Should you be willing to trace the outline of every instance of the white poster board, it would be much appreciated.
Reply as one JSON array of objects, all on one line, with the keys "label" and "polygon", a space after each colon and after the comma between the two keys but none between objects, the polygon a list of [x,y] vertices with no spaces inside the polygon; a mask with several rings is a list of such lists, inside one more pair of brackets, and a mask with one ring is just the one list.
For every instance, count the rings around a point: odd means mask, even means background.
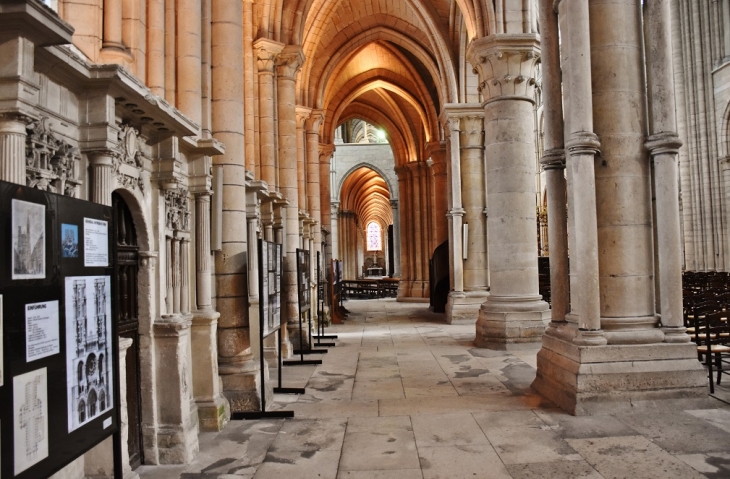
[{"label": "white poster board", "polygon": [[84,267],[109,267],[108,237],[108,222],[103,220],[84,218]]},{"label": "white poster board", "polygon": [[47,368],[43,368],[13,377],[14,455],[14,471],[16,475],[36,464],[48,456],[48,414],[47,391]]},{"label": "white poster board", "polygon": [[67,368],[68,429],[72,432],[112,408],[113,400],[112,342],[111,313],[111,281],[109,276],[65,277],[66,354]]},{"label": "white poster board", "polygon": [[50,301],[48,302],[34,303],[25,305],[26,338],[26,361],[29,362],[49,356],[60,353],[59,316],[59,301]]}]

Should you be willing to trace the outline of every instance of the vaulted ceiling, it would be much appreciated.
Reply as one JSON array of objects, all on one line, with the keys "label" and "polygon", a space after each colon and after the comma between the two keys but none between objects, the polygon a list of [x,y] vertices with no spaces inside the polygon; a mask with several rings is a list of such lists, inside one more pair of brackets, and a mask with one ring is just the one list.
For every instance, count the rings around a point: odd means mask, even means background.
[{"label": "vaulted ceiling", "polygon": [[384,179],[375,170],[365,167],[361,167],[354,171],[344,180],[341,191],[340,206],[341,210],[355,211],[363,229],[372,221],[378,222],[383,229],[394,222],[390,202],[390,192]]}]

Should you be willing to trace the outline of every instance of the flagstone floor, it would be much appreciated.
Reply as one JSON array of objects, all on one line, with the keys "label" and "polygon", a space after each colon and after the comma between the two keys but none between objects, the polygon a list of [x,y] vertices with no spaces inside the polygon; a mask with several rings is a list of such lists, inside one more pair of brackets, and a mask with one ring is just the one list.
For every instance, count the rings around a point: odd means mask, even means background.
[{"label": "flagstone floor", "polygon": [[[284,386],[307,387],[303,396],[276,395],[272,407],[294,410],[294,419],[232,421],[222,432],[200,434],[200,452],[193,463],[185,466],[143,466],[137,470],[141,478],[170,479],[346,479],[577,478],[730,478],[730,407],[718,400],[714,409],[573,418],[560,410],[529,388],[535,376],[536,350],[510,353],[474,348],[474,325],[444,325],[443,316],[430,313],[425,304],[398,303],[391,299],[346,301],[351,314],[345,324],[329,327],[326,333],[339,335],[336,347],[330,349],[319,366],[285,366]],[[719,388],[718,394],[730,397],[730,389]]]}]

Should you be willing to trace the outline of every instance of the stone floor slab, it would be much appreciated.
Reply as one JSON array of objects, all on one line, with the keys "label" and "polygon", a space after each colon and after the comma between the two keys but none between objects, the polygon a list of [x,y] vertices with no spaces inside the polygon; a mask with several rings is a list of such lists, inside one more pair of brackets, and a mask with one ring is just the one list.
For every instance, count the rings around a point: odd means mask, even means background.
[{"label": "stone floor slab", "polygon": [[431,447],[452,446],[476,444],[489,444],[486,437],[472,415],[468,413],[455,414],[420,416],[413,416],[412,421],[414,433],[418,447]]},{"label": "stone floor slab", "polygon": [[573,479],[603,479],[604,477],[594,469],[591,465],[581,459],[580,461],[561,461],[545,463],[517,464],[507,466],[507,469],[513,479],[544,479],[548,478]]},{"label": "stone floor slab", "polygon": [[265,461],[256,471],[253,479],[310,479],[314,478],[323,479],[336,479],[337,473],[337,461],[339,457],[339,451],[317,451],[305,452],[280,451],[267,454]]},{"label": "stone floor slab", "polygon": [[476,478],[491,479],[510,479],[510,475],[502,462],[489,444],[481,444],[479,445],[468,445],[437,447],[419,447],[418,451],[424,479],[472,479]]}]

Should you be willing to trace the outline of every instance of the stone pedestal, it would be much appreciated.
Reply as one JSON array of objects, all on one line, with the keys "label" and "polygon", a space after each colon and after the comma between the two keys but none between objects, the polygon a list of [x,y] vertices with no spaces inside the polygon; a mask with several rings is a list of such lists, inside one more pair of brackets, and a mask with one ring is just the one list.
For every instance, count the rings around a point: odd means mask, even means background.
[{"label": "stone pedestal", "polygon": [[155,361],[158,367],[157,378],[157,386],[158,396],[165,406],[158,409],[159,428],[158,432],[159,464],[183,464],[191,462],[199,450],[198,435],[198,411],[192,395],[192,367],[189,363],[189,358],[192,358],[190,337],[191,327],[191,318],[177,315],[173,315],[155,323],[153,328],[155,340]]},{"label": "stone pedestal", "polygon": [[453,291],[449,293],[446,306],[446,313],[447,323],[452,324],[474,324],[478,317],[481,305],[487,300],[489,293],[485,291],[465,291],[457,292]]},{"label": "stone pedestal", "polygon": [[218,372],[218,359],[216,337],[219,313],[211,311],[198,311],[194,313],[192,321],[192,349],[194,361],[192,365],[193,393],[198,409],[199,426],[201,431],[221,431],[230,417],[230,406],[228,402],[221,394],[221,382]]}]

